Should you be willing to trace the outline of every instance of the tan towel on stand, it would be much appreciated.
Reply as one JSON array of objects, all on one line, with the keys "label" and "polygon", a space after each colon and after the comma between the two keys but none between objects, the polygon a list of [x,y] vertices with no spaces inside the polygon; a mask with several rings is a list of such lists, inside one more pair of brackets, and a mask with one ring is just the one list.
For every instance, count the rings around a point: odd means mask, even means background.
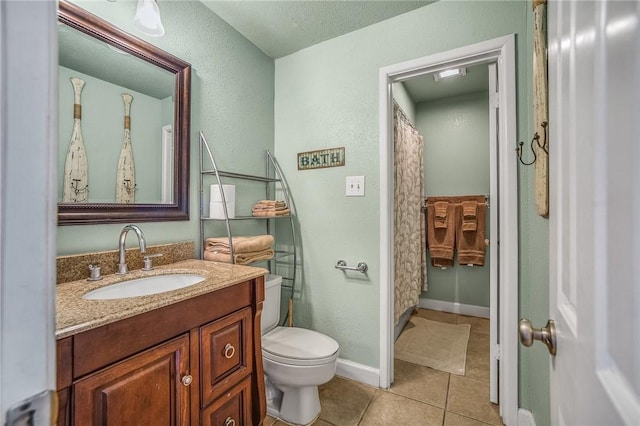
[{"label": "tan towel on stand", "polygon": [[[234,263],[237,264],[244,265],[259,261],[272,259],[274,255],[274,251],[270,249],[253,252],[234,254]],[[215,252],[209,251],[204,251],[204,259],[210,261],[214,261],[227,263],[231,263],[231,258],[230,253]]]},{"label": "tan towel on stand", "polygon": [[252,211],[252,215],[256,217],[263,217],[282,216],[286,216],[290,214],[290,209],[285,209],[281,210],[256,210]]},{"label": "tan towel on stand", "polygon": [[425,216],[427,232],[427,242],[432,266],[437,267],[452,267],[454,263],[454,253],[456,230],[456,207],[448,202],[446,218],[446,227],[438,229],[435,225],[435,209],[434,202],[430,201],[430,196],[427,200],[427,207]]},{"label": "tan towel on stand", "polygon": [[[257,252],[268,249],[271,249],[274,243],[274,237],[271,235],[259,235],[257,236],[244,236],[232,237],[234,250],[234,254]],[[225,253],[230,254],[229,237],[214,237],[212,238],[207,238],[206,241],[205,251]]]},{"label": "tan towel on stand", "polygon": [[457,221],[456,231],[457,255],[459,265],[467,265],[484,266],[486,246],[485,242],[486,234],[486,202],[484,196],[478,196],[476,197],[466,197],[461,203],[463,210],[466,202],[473,201],[476,205],[476,216],[475,220],[476,230],[470,230],[468,224],[465,230],[464,217]]}]

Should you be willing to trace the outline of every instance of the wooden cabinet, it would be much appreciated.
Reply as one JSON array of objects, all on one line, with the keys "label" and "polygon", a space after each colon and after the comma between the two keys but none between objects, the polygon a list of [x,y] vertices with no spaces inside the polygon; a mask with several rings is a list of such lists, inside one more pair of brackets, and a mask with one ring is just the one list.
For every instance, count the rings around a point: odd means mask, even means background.
[{"label": "wooden cabinet", "polygon": [[251,424],[251,410],[250,383],[249,379],[246,379],[232,389],[226,392],[206,408],[202,412],[202,417],[201,426],[239,426]]},{"label": "wooden cabinet", "polygon": [[235,426],[260,424],[266,415],[260,335],[260,318],[264,296],[263,281],[262,277],[83,332],[58,341],[58,393],[60,402],[58,425],[95,426],[136,426],[143,425],[166,426],[200,425]]},{"label": "wooden cabinet", "polygon": [[73,386],[73,416],[75,425],[116,425],[120,426],[157,425],[168,425],[185,426],[189,425],[189,401],[192,378],[189,374],[189,335],[184,335],[166,343],[162,344],[77,381]]},{"label": "wooden cabinet", "polygon": [[202,406],[206,406],[234,383],[251,373],[252,369],[251,357],[253,352],[251,339],[247,337],[251,335],[251,313],[249,309],[245,309],[202,327],[200,333],[201,368]]}]

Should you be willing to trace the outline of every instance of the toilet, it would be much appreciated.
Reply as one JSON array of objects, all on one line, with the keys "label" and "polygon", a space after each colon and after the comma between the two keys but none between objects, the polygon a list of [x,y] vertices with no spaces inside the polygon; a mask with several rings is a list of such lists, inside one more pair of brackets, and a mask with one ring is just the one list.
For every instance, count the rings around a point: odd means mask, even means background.
[{"label": "toilet", "polygon": [[316,331],[295,327],[278,327],[280,312],[281,276],[269,274],[265,278],[265,298],[261,320],[263,365],[264,369],[267,405],[267,414],[293,425],[309,425],[319,417],[320,409],[318,386],[331,380],[335,374],[339,349],[338,343],[330,337]]}]

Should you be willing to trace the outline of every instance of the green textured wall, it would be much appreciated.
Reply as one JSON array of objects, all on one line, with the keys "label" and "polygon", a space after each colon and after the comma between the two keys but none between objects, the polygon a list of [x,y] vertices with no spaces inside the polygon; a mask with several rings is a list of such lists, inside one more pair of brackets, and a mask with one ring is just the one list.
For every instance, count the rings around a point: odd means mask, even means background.
[{"label": "green textured wall", "polygon": [[[425,195],[432,196],[479,195],[490,194],[489,173],[489,108],[488,91],[469,94],[417,104],[415,125],[425,141],[424,156],[425,186]],[[485,307],[489,308],[490,296],[490,275],[491,259],[487,250],[483,267],[460,266],[456,260],[453,268],[442,269],[431,266],[428,256],[428,291],[422,293],[421,298]],[[491,238],[489,223],[489,211],[487,210],[486,224],[487,228],[487,238]]]},{"label": "green textured wall", "polygon": [[[203,130],[212,145],[221,168],[247,173],[262,174],[265,168],[265,150],[273,147],[274,62],[225,22],[198,1],[164,1],[159,4],[166,33],[160,38],[143,36],[135,30],[132,23],[136,5],[135,1],[101,2],[83,0],[74,2],[94,14],[190,63],[192,67],[192,98],[190,194],[190,221],[139,224],[150,244],[198,239],[199,196],[198,151],[198,131]],[[58,227],[57,242],[58,255],[115,249],[122,224]],[[211,235],[224,232],[212,230]],[[128,245],[135,246],[133,237]]]},{"label": "green textured wall", "polygon": [[[526,167],[519,165],[519,178],[520,231],[520,260],[519,313],[520,318],[529,318],[536,327],[542,327],[549,318],[549,221],[537,215],[535,208],[535,166]],[[551,425],[549,395],[550,379],[549,375],[550,357],[544,345],[533,346],[529,348],[519,345],[519,393],[520,406],[529,410],[534,414],[537,426]],[[527,36],[526,55],[527,59],[526,70],[528,74],[525,82],[528,93],[532,93],[533,13],[531,7],[526,7],[527,17]],[[529,142],[533,134],[533,110],[531,106],[526,115],[526,122],[519,124],[519,140]],[[532,98],[527,101],[532,105]]]},{"label": "green textured wall", "polygon": [[403,111],[409,120],[413,123],[415,123],[415,119],[416,109],[415,103],[409,94],[403,82],[398,83],[393,83],[393,98]]},{"label": "green textured wall", "polygon": [[[297,208],[302,252],[302,291],[296,300],[295,322],[333,336],[341,344],[341,357],[373,367],[379,366],[379,191],[378,76],[382,67],[512,33],[516,33],[518,139],[525,140],[531,137],[531,49],[530,4],[522,1],[464,2],[445,0],[305,49],[276,61],[275,86],[275,138],[276,154],[288,178]],[[536,318],[547,314],[548,262],[548,222],[535,216],[533,200],[533,168],[521,168],[519,175],[520,275],[519,283],[520,311]],[[531,410],[542,425],[548,419],[548,358],[536,357],[534,352],[521,351],[519,396],[520,406]],[[298,172],[295,154],[305,150],[345,146],[346,167]],[[366,175],[366,196],[357,198],[344,197],[345,176]],[[351,264],[366,260],[370,267],[368,275],[344,274],[333,267],[339,258]]]}]

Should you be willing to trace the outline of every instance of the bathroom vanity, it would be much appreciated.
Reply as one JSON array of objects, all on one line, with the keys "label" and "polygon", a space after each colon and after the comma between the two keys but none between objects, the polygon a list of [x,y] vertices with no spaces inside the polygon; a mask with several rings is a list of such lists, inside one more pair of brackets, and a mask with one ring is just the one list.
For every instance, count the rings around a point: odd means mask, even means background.
[{"label": "bathroom vanity", "polygon": [[[159,267],[151,271],[132,271],[127,276],[109,275],[100,281],[81,280],[57,285],[57,387],[59,403],[58,425],[214,425],[235,426],[260,424],[266,416],[264,377],[261,352],[260,323],[264,292],[264,269],[196,260],[189,260]],[[122,281],[142,277],[178,273],[202,274],[204,281],[181,289],[145,296],[103,300],[87,300],[82,297],[90,291]]]}]

